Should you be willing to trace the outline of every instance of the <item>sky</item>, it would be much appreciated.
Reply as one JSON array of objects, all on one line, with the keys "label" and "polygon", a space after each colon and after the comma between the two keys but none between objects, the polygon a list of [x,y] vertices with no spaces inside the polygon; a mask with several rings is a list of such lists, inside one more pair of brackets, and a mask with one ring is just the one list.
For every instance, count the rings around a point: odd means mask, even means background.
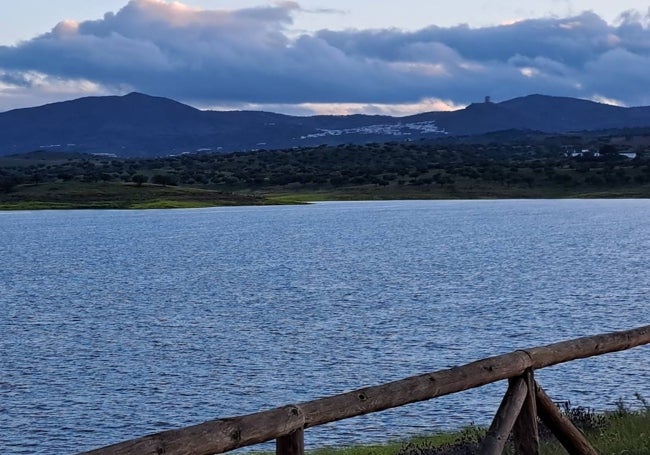
[{"label": "sky", "polygon": [[255,109],[302,115],[369,113],[404,115],[425,111],[458,109],[490,95],[496,102],[534,93],[575,97],[625,106],[650,105],[650,1],[626,0],[545,0],[541,1],[491,0],[399,0],[306,0],[269,2],[261,0],[0,0],[0,111],[89,96],[122,95],[133,91],[172,98],[203,109]]}]

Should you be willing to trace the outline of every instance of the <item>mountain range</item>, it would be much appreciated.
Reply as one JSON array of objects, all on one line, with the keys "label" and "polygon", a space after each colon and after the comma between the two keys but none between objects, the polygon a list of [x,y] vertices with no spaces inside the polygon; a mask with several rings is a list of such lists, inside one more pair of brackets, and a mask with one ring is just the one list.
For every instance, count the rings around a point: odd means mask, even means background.
[{"label": "mountain range", "polygon": [[0,113],[0,156],[42,150],[109,154],[124,157],[152,157],[194,152],[218,152],[301,147],[331,144],[406,141],[444,137],[476,135],[505,130],[529,130],[550,133],[642,127],[650,127],[650,107],[625,108],[572,98],[532,95],[497,103],[490,102],[474,103],[463,109],[450,112],[430,112],[404,117],[369,115],[325,116],[294,116],[258,111],[203,111],[167,98],[155,97],[139,93],[132,93],[124,96],[89,97],[30,108],[17,109]]}]

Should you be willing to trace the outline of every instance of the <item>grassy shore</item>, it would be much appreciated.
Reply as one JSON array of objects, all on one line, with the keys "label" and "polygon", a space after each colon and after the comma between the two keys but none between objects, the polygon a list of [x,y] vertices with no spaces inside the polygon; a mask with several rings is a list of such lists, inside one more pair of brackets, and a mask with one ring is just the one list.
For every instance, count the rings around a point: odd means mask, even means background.
[{"label": "grassy shore", "polygon": [[[640,411],[634,411],[621,407],[615,411],[601,414],[597,414],[583,408],[565,408],[563,411],[586,436],[595,449],[602,455],[650,455],[650,407],[644,402],[645,408]],[[438,434],[430,436],[413,438],[404,442],[390,442],[385,444],[335,448],[324,448],[308,451],[312,455],[463,455],[476,453],[486,429],[472,426],[461,431]],[[545,455],[555,455],[566,454],[565,450],[549,432],[542,426],[540,454]],[[505,453],[513,453],[510,447]]]},{"label": "grassy shore", "polygon": [[0,209],[113,208],[164,208],[239,205],[290,204],[319,201],[406,200],[616,198],[650,198],[650,150],[633,160],[614,156],[606,159],[587,161],[574,159],[548,144],[447,145],[422,143],[406,144],[396,143],[223,154],[203,154],[147,159],[128,159],[37,151],[32,153],[0,158]]},{"label": "grassy shore", "polygon": [[292,201],[310,202],[325,201],[393,200],[471,200],[494,199],[611,199],[634,198],[650,198],[650,186],[641,185],[634,187],[606,190],[590,188],[575,188],[553,187],[529,189],[517,188],[482,187],[470,188],[457,188],[453,189],[443,188],[416,189],[393,186],[389,187],[375,187],[369,186],[330,188],[308,190],[290,191],[274,188],[255,190],[253,194],[258,194],[269,200],[282,203]]},{"label": "grassy shore", "polygon": [[263,205],[289,203],[298,203],[288,198],[284,201],[273,201],[262,196],[224,192],[188,187],[166,186],[145,184],[141,185],[109,182],[95,183],[67,182],[65,183],[51,183],[20,185],[10,192],[0,194],[0,210],[76,209],[149,209],[172,208],[194,208],[222,206]]},{"label": "grassy shore", "polygon": [[192,208],[223,206],[300,204],[321,201],[399,200],[506,199],[518,198],[523,199],[598,198],[650,198],[650,184],[609,191],[559,187],[552,187],[529,189],[490,186],[471,188],[416,188],[412,187],[363,185],[355,186],[300,188],[284,188],[280,187],[254,188],[233,187],[219,191],[191,186],[170,186],[114,182],[97,182],[93,183],[70,181],[19,185],[7,192],[0,192],[0,210],[79,209],[137,209]]}]

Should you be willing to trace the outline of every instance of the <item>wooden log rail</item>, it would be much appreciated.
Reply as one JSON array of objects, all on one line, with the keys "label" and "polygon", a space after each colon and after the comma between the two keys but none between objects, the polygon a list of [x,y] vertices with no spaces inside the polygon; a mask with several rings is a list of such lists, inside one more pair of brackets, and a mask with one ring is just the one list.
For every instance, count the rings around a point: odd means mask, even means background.
[{"label": "wooden log rail", "polygon": [[537,415],[541,418],[571,454],[596,454],[582,434],[564,418],[534,379],[534,370],[579,359],[625,350],[650,343],[650,325],[630,330],[585,337],[513,352],[480,360],[458,367],[425,374],[294,405],[290,405],[248,415],[210,421],[189,427],[157,433],[83,453],[89,455],[211,455],[276,439],[276,451],[278,455],[302,455],[304,451],[304,430],[327,423],[410,404],[508,379],[510,386],[483,443],[481,454],[501,453],[509,433],[513,433],[517,453],[534,454],[538,452]]}]

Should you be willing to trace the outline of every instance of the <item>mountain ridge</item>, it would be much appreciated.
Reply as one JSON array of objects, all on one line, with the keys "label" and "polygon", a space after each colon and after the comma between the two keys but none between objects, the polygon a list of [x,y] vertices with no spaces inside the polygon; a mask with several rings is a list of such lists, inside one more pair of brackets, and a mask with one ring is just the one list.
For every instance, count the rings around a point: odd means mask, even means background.
[{"label": "mountain ridge", "polygon": [[473,103],[463,109],[447,112],[426,112],[402,117],[357,114],[340,116],[336,115],[295,116],[263,111],[220,111],[200,110],[171,99],[133,92],[123,96],[88,97],[7,111],[0,113],[0,156],[46,149],[65,151],[114,154],[123,157],[151,157],[199,151],[240,151],[354,143],[406,141],[452,136],[469,136],[507,130],[529,130],[551,133],[639,127],[650,127],[650,107],[619,107],[582,99],[535,94],[499,102]]}]

